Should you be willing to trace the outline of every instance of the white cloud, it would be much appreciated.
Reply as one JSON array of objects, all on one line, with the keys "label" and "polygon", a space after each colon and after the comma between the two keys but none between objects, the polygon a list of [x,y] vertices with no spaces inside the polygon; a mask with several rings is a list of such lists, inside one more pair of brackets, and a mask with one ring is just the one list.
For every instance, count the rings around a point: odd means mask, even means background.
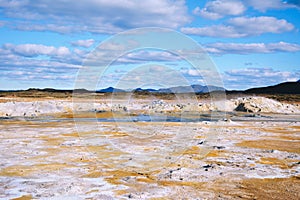
[{"label": "white cloud", "polygon": [[68,87],[72,87],[72,84],[75,79],[77,71],[80,66],[74,64],[56,61],[50,60],[43,60],[32,58],[29,59],[25,57],[17,56],[9,57],[9,58],[4,55],[0,55],[0,69],[2,74],[2,78],[8,82],[15,83],[20,83],[24,87],[32,87],[32,84],[37,85],[34,87],[43,87],[42,84],[49,84],[48,80],[49,81],[54,81],[55,84],[58,81],[63,81],[63,86],[64,88]]},{"label": "white cloud", "polygon": [[237,0],[213,0],[215,1],[210,1],[206,3],[205,7],[201,9],[202,8],[196,7],[193,12],[193,13],[197,15],[201,16],[205,18],[212,19],[219,19],[225,16],[230,15],[239,15],[243,13],[246,9],[246,8],[242,2]]},{"label": "white cloud", "polygon": [[182,59],[180,57],[168,52],[162,51],[150,51],[140,50],[142,51],[138,51],[127,54],[124,58],[128,60],[134,61],[177,61]]},{"label": "white cloud", "polygon": [[[74,82],[77,73],[81,66],[83,59],[88,53],[88,51],[75,48],[71,50],[65,47],[60,47],[48,46],[40,44],[22,44],[18,45],[12,44],[4,44],[0,50],[0,69],[5,80],[15,82],[22,82],[22,84],[34,84],[40,86],[38,82],[43,81],[40,83],[49,83],[52,81],[56,82],[61,80],[72,86],[71,83]],[[175,61],[179,58],[168,52],[160,51],[135,51],[123,56],[113,64],[134,64],[144,63],[148,61],[164,62]],[[112,43],[111,45],[107,45],[106,48],[112,50],[119,50],[120,45]]]},{"label": "white cloud", "polygon": [[71,52],[68,48],[64,47],[59,47],[49,46],[38,44],[22,44],[18,45],[10,44],[4,44],[0,50],[0,68],[3,74],[3,78],[7,80],[15,83],[21,81],[25,81],[24,84],[31,84],[38,80],[35,84],[39,84],[38,82],[45,79],[52,81],[60,80],[70,81],[66,84],[72,83],[72,79],[66,77],[73,77],[73,81],[78,69],[81,68],[81,59],[75,52]]},{"label": "white cloud", "polygon": [[289,0],[285,1],[281,0],[242,0],[244,1],[236,0],[211,0],[207,2],[203,8],[197,7],[193,10],[194,14],[202,17],[210,19],[215,20],[228,16],[235,16],[243,14],[245,11],[251,7],[256,10],[260,11],[261,12],[265,12],[268,10],[282,10],[290,8],[299,8],[300,6],[300,1],[298,0]]},{"label": "white cloud", "polygon": [[281,0],[246,0],[247,5],[251,6],[252,7],[257,10],[264,12],[271,9],[283,9],[295,7],[295,5],[291,4],[290,4]]},{"label": "white cloud", "polygon": [[24,1],[20,1],[12,0],[8,1],[10,0],[0,0],[0,6],[3,7],[10,7],[8,8],[14,7],[18,7],[23,5],[29,2]]},{"label": "white cloud", "polygon": [[201,76],[201,74],[199,70],[189,69],[187,72],[188,75],[193,76]]},{"label": "white cloud", "polygon": [[41,55],[50,56],[58,56],[58,57],[70,55],[71,54],[68,48],[63,46],[61,47],[47,46],[39,44],[22,44],[18,45],[10,44],[5,44],[3,45],[4,49],[10,50],[11,52],[22,56],[29,57],[33,57]]},{"label": "white cloud", "polygon": [[287,43],[283,42],[278,42],[280,43],[272,43],[268,44],[268,46],[269,50],[274,51],[280,51],[293,52],[300,51],[300,45],[296,44]]},{"label": "white cloud", "polygon": [[259,17],[253,17],[249,18],[245,17],[239,17],[228,20],[228,24],[236,28],[236,30],[240,31],[241,32],[242,30],[249,34],[250,35],[259,35],[263,33],[280,33],[293,30],[294,26],[283,19],[277,19],[273,17],[263,16]]},{"label": "white cloud", "polygon": [[274,85],[283,82],[295,80],[298,80],[300,76],[300,71],[294,71],[296,72],[288,71],[281,71],[275,70],[271,68],[245,68],[243,69],[235,69],[227,71],[223,74],[223,79],[226,89],[246,89],[255,87],[264,86]]},{"label": "white cloud", "polygon": [[205,50],[209,53],[220,54],[244,54],[259,53],[263,53],[284,52],[295,52],[300,51],[300,45],[296,44],[289,43],[283,42],[280,42],[276,43],[266,43],[268,44],[262,43],[216,43],[203,45],[205,46]]},{"label": "white cloud", "polygon": [[143,1],[137,0],[98,0],[100,1],[92,0],[79,1],[67,0],[54,0],[50,2],[42,0],[35,0],[34,3],[27,1],[20,2],[7,0],[1,0],[0,5],[3,14],[11,18],[17,18],[24,21],[16,20],[9,25],[22,30],[54,31],[60,33],[79,32],[86,31],[96,33],[113,33],[130,28],[150,26],[166,27],[171,28],[176,28],[190,22],[190,18],[187,12],[187,8],[184,0],[147,0]]},{"label": "white cloud", "polygon": [[204,36],[211,37],[215,37],[234,38],[245,37],[248,35],[245,33],[239,33],[235,28],[231,26],[219,25],[213,25],[215,26],[203,27],[185,27],[180,29],[181,31],[182,32],[186,34]]},{"label": "white cloud", "polygon": [[42,31],[40,32],[48,31],[60,33],[65,34],[70,33],[81,30],[81,31],[85,30],[85,27],[72,26],[55,24],[36,24],[35,22],[29,21],[25,21],[27,22],[23,22],[14,24],[9,24],[10,27],[16,29],[16,30],[27,31]]},{"label": "white cloud", "polygon": [[74,46],[76,46],[88,48],[92,46],[94,44],[95,40],[91,39],[86,39],[88,40],[78,40],[70,43]]},{"label": "white cloud", "polygon": [[244,17],[239,17],[233,18],[227,21],[225,25],[217,25],[206,27],[187,27],[181,28],[181,31],[186,34],[190,34],[195,35],[212,37],[235,38],[243,37],[260,35],[266,33],[281,33],[291,31],[294,29],[294,25],[290,23],[283,19],[277,19],[273,17],[262,16],[260,17],[250,17],[252,18]]}]

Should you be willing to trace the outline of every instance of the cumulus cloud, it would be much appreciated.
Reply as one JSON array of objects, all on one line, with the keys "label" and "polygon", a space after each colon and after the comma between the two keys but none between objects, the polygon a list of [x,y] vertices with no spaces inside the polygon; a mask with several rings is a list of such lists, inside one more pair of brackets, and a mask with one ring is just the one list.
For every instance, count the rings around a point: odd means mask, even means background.
[{"label": "cumulus cloud", "polygon": [[[42,81],[49,83],[54,80],[56,86],[58,81],[66,81],[66,85],[72,86],[72,84],[75,80],[78,69],[80,69],[83,58],[88,54],[89,51],[75,48],[71,50],[65,47],[57,47],[38,44],[21,44],[17,45],[13,44],[4,44],[0,49],[0,71],[7,82],[11,81],[24,83],[24,85],[31,84],[39,85],[38,81]],[[170,53],[162,51],[147,51],[143,50],[141,51],[137,51],[131,52],[117,60],[112,65],[116,66],[116,64],[126,65],[127,64],[137,64],[144,63],[148,61],[155,62],[171,62],[181,59]],[[118,49],[119,45],[106,45],[107,49]],[[82,45],[82,40],[78,44]],[[109,77],[105,80],[107,81]]]},{"label": "cumulus cloud", "polygon": [[[55,80],[66,80],[70,81],[75,78],[76,72],[70,73],[70,69],[69,71],[61,70],[54,70],[51,68],[44,68],[28,67],[27,65],[27,68],[22,68],[11,70],[6,71],[5,74],[6,78],[8,78],[16,80],[26,80],[32,82],[36,81]],[[18,70],[23,70],[21,71],[16,71]]]},{"label": "cumulus cloud", "polygon": [[39,24],[33,21],[24,21],[26,22],[21,22],[12,24],[8,24],[11,28],[22,31],[38,31],[42,32],[46,31],[55,32],[59,33],[64,34],[75,32],[82,31],[86,30],[86,27],[79,27],[75,25],[73,26],[64,25],[52,24]]},{"label": "cumulus cloud", "polygon": [[187,70],[183,73],[185,73],[190,76],[194,76],[199,77],[201,76],[201,74],[200,70],[190,69]]},{"label": "cumulus cloud", "polygon": [[88,48],[92,46],[94,44],[95,40],[91,39],[86,39],[88,40],[78,40],[70,43],[74,46],[76,46]]},{"label": "cumulus cloud", "polygon": [[[68,63],[63,63],[58,61],[46,60],[31,59],[27,59],[23,57],[18,57],[8,58],[0,54],[0,69],[2,74],[2,78],[8,82],[6,83],[17,83],[24,88],[33,87],[50,87],[46,85],[52,82],[56,85],[63,83],[62,88],[66,88],[71,87],[76,77],[77,70],[80,66],[74,64]],[[10,85],[1,85],[2,88],[12,89]]]},{"label": "cumulus cloud", "polygon": [[271,68],[245,68],[243,69],[235,69],[227,71],[223,74],[223,78],[224,84],[227,89],[246,89],[254,87],[263,86],[267,86],[277,84],[281,82],[291,81],[295,81],[299,79],[300,75],[300,71],[290,72],[292,71],[281,71],[275,70]]},{"label": "cumulus cloud", "polygon": [[[18,45],[10,44],[4,44],[0,50],[0,69],[5,79],[17,81],[26,81],[30,83],[47,79],[47,80],[56,82],[59,81],[66,81],[71,88],[76,75],[77,71],[81,66],[82,59],[88,52],[81,49],[76,49],[71,50],[65,47],[56,47],[37,44],[22,44]],[[274,84],[285,81],[297,80],[300,76],[300,72],[291,72],[277,71],[270,68],[247,68],[245,69],[238,69],[226,71],[223,76],[226,87],[230,89],[236,89],[254,87],[264,85]],[[293,52],[300,51],[300,46],[297,44],[282,42],[276,43],[248,43],[244,44],[240,43],[220,43],[206,44],[205,47],[207,51],[219,54],[232,53],[238,54],[243,53],[261,53],[284,52]],[[155,61],[165,63],[180,62],[181,58],[168,52],[160,51],[148,51],[143,50],[132,52],[119,59],[116,64],[124,64],[141,63],[149,61]],[[199,83],[199,76],[204,73],[191,69],[186,69],[179,71],[192,83]],[[117,46],[111,45],[106,48],[114,48]],[[124,73],[118,73],[118,77]],[[109,80],[108,76],[105,80]]]},{"label": "cumulus cloud", "polygon": [[237,32],[234,27],[230,26],[220,25],[212,25],[214,26],[204,27],[184,27],[180,29],[182,33],[188,34],[191,35],[196,35],[210,37],[217,37],[232,38],[245,37],[248,35],[246,34]]},{"label": "cumulus cloud", "polygon": [[[70,50],[66,47],[60,47],[48,46],[40,44],[22,44],[18,45],[12,44],[4,44],[0,49],[0,69],[3,79],[7,82],[11,82],[19,85],[23,87],[31,87],[32,84],[39,87],[43,87],[42,84],[49,84],[52,80],[55,86],[61,81],[64,83],[62,88],[71,87],[78,69],[81,68],[81,64],[82,59],[75,52]],[[14,86],[2,86],[8,88]]]},{"label": "cumulus cloud", "polygon": [[215,19],[219,19],[225,16],[230,15],[239,15],[243,13],[246,9],[246,8],[242,2],[237,0],[213,0],[215,1],[211,1],[207,2],[204,8],[196,7],[193,12],[193,13],[202,17],[215,20]]},{"label": "cumulus cloud", "polygon": [[243,14],[245,11],[251,7],[255,10],[257,10],[261,12],[265,12],[268,10],[281,10],[291,8],[300,8],[300,1],[298,0],[289,0],[285,1],[281,0],[242,0],[244,1],[236,0],[211,0],[207,2],[203,8],[197,7],[193,10],[194,14],[208,19],[215,20],[228,16],[235,16]]},{"label": "cumulus cloud", "polygon": [[239,17],[233,18],[228,20],[225,25],[215,25],[207,27],[187,27],[181,28],[181,32],[188,34],[195,35],[212,37],[235,38],[260,35],[266,33],[281,33],[291,31],[294,29],[294,25],[288,22],[284,19],[279,19],[272,17],[264,16],[259,17]]},{"label": "cumulus cloud", "polygon": [[142,51],[138,51],[127,54],[124,58],[124,60],[133,61],[149,61],[147,62],[156,61],[156,62],[163,61],[177,61],[182,59],[180,57],[168,52],[162,51],[150,51],[140,50]]},{"label": "cumulus cloud", "polygon": [[0,0],[0,6],[4,15],[13,18],[23,19],[21,21],[17,20],[9,25],[22,30],[54,31],[59,33],[80,32],[84,31],[96,33],[114,33],[125,29],[132,28],[150,26],[155,26],[172,28],[176,28],[190,22],[190,18],[187,12],[187,8],[184,0],[148,0],[142,1],[136,0],[132,1],[128,0],[103,0],[99,1],[91,0],[82,1],[64,0],[54,0],[50,2],[42,0],[35,0],[34,3],[27,1],[20,1]]},{"label": "cumulus cloud", "polygon": [[296,7],[298,1],[298,5],[300,4],[298,0],[284,1],[280,0],[246,0],[247,5],[251,6],[252,7],[257,10],[264,12],[268,10],[275,9],[284,9]]},{"label": "cumulus cloud", "polygon": [[236,28],[236,30],[241,32],[243,30],[250,35],[259,35],[263,33],[280,33],[293,30],[294,26],[290,23],[283,19],[277,19],[274,17],[262,16],[260,17],[253,17],[249,18],[245,17],[239,17],[228,20],[228,24]]},{"label": "cumulus cloud", "polygon": [[205,50],[209,53],[218,54],[244,54],[259,53],[263,53],[284,52],[296,52],[300,51],[300,45],[291,43],[282,42],[278,42],[278,43],[230,43],[215,43],[203,45],[205,46]]},{"label": "cumulus cloud", "polygon": [[68,48],[63,46],[61,47],[47,46],[39,44],[22,44],[18,45],[10,44],[5,44],[4,43],[3,48],[9,50],[13,53],[23,56],[28,57],[34,57],[42,55],[49,56],[65,56],[70,55],[70,52]]}]

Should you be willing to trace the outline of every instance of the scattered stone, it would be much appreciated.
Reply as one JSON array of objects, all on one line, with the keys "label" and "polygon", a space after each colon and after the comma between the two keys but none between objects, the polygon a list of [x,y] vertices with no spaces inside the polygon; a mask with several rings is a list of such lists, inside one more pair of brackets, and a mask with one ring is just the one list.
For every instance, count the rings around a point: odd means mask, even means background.
[{"label": "scattered stone", "polygon": [[225,149],[225,147],[223,146],[213,146],[213,149],[217,149],[220,150],[221,149]]},{"label": "scattered stone", "polygon": [[202,166],[202,167],[206,169],[211,168],[212,168],[214,167],[210,164]]}]

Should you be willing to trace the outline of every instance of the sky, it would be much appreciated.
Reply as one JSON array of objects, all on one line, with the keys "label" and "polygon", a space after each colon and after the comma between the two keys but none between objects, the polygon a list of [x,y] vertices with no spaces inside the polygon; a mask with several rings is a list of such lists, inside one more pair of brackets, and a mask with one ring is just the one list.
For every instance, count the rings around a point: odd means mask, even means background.
[{"label": "sky", "polygon": [[[137,28],[151,27],[166,28],[176,31],[182,35],[191,39],[201,46],[214,64],[221,78],[226,89],[244,89],[272,85],[288,81],[296,81],[300,79],[300,0],[294,0],[193,0],[78,0],[0,0],[0,90],[12,90],[34,88],[44,88],[73,89],[78,81],[78,73],[83,69],[85,61],[96,48],[117,34]],[[204,84],[198,71],[176,55],[160,49],[140,49],[128,53],[113,63],[98,79],[97,87],[116,86],[125,75],[134,74],[132,70],[150,64],[154,66],[167,67],[174,66],[174,70],[184,77],[189,84]],[[148,86],[136,84],[136,86]]]}]

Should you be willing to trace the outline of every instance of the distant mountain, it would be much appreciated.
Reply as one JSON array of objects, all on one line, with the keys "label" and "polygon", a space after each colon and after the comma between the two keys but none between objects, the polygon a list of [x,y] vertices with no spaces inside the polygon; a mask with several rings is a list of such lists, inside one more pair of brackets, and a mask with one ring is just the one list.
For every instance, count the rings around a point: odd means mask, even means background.
[{"label": "distant mountain", "polygon": [[76,93],[93,93],[93,91],[85,90],[87,89],[74,89],[73,92]]},{"label": "distant mountain", "polygon": [[158,89],[158,90],[154,92],[159,93],[175,93],[174,89],[173,92],[171,88],[160,88],[162,89]]},{"label": "distant mountain", "polygon": [[42,89],[36,88],[30,88],[24,91],[33,92],[42,92],[57,93],[62,93],[62,92],[66,93],[70,93],[74,92],[79,93],[91,93],[93,92],[85,89],[76,89],[72,90],[62,89],[46,88]]},{"label": "distant mountain", "polygon": [[103,89],[95,91],[98,93],[105,93],[120,92],[125,92],[127,91],[123,90],[111,87],[110,87]]},{"label": "distant mountain", "polygon": [[166,88],[161,88],[157,90],[153,89],[147,89],[137,88],[131,91],[134,91],[132,92],[155,93],[207,93],[210,91],[224,90],[225,89],[221,87],[211,86],[193,85],[189,86],[181,86]]},{"label": "distant mountain", "polygon": [[[226,93],[232,93],[232,94],[236,93],[257,94],[300,94],[300,79],[295,82],[286,82],[271,86],[254,88],[242,91],[243,90],[236,90],[226,91]],[[135,92],[144,94],[155,93],[206,93],[214,91],[224,91],[225,89],[221,87],[196,85],[189,86],[180,86],[167,88],[155,89],[147,88],[149,89],[136,88],[130,92]],[[26,90],[0,90],[0,92],[6,93],[9,92],[21,92],[34,93],[38,92],[61,93],[70,93],[74,92],[79,93],[92,93],[96,91],[91,91],[84,89],[74,89],[74,90],[46,88],[42,89],[36,88],[30,88]],[[128,91],[112,87],[108,87],[108,88],[97,90],[96,93],[129,92],[129,89]]]},{"label": "distant mountain", "polygon": [[221,87],[211,86],[193,85],[189,86],[181,86],[168,88],[160,89],[156,92],[165,93],[207,93],[213,91],[224,91],[225,89]]},{"label": "distant mountain", "polygon": [[132,90],[132,92],[157,92],[157,90],[149,88],[150,89],[135,88],[137,89]]},{"label": "distant mountain", "polygon": [[296,81],[298,82],[286,82],[282,83],[272,86],[256,88],[252,88],[244,91],[244,93],[262,94],[300,94],[300,80]]}]

